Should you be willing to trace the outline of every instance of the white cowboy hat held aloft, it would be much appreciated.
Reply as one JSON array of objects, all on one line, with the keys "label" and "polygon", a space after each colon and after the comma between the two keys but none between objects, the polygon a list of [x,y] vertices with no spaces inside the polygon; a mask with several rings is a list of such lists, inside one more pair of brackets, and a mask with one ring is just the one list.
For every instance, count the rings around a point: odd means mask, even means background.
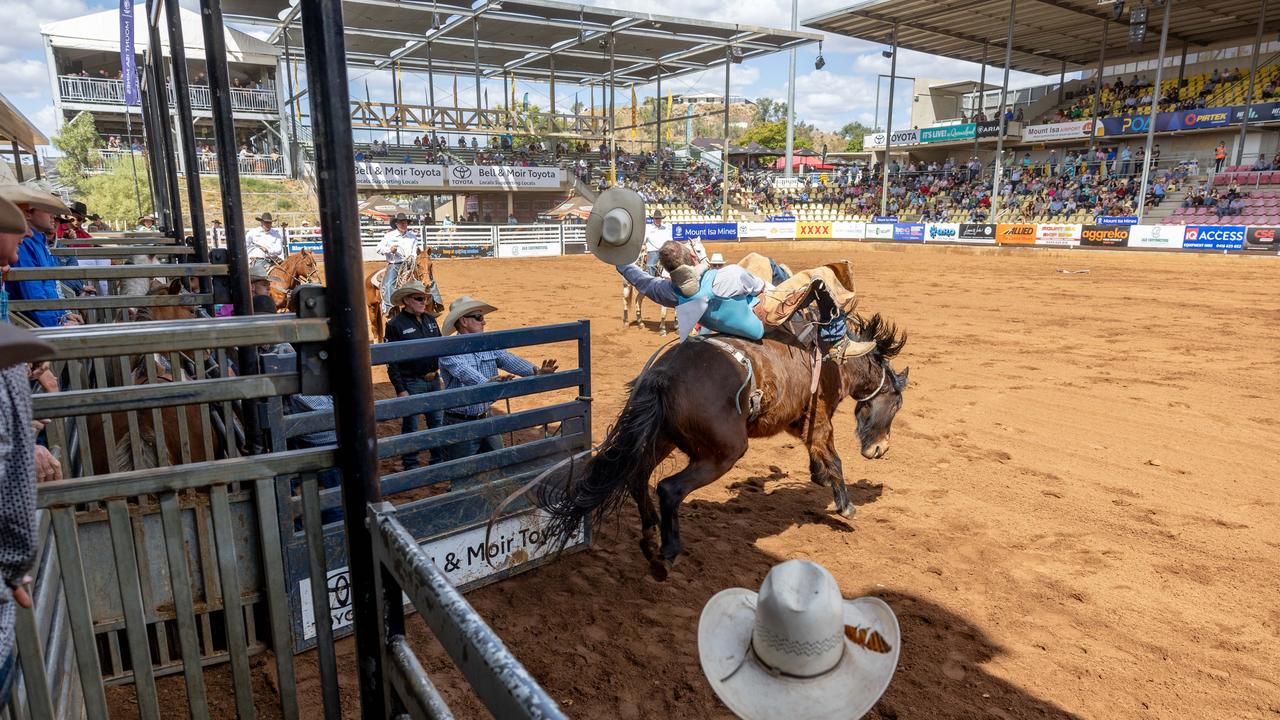
[{"label": "white cowboy hat held aloft", "polygon": [[886,690],[898,662],[901,639],[896,617],[887,604],[873,596],[844,601],[834,578],[824,567],[807,560],[791,560],[771,568],[758,594],[740,587],[721,591],[706,604],[699,621],[698,640],[702,669],[718,696],[737,715],[748,720],[853,720],[866,714]]},{"label": "white cowboy hat held aloft", "polygon": [[613,188],[602,193],[593,204],[586,226],[587,249],[602,261],[612,265],[628,264],[635,261],[643,244],[646,229],[643,198],[632,190]]}]

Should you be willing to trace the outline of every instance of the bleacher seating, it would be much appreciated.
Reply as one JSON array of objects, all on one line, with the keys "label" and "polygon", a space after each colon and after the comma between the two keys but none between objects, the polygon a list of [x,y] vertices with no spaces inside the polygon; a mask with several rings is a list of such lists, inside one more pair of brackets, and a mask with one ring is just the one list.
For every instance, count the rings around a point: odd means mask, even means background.
[{"label": "bleacher seating", "polygon": [[[1208,72],[1186,77],[1180,90],[1177,77],[1162,79],[1160,98],[1173,98],[1176,90],[1176,98],[1160,103],[1159,111],[1171,111],[1186,107],[1225,107],[1245,104],[1250,76],[1247,70],[1236,68],[1223,68],[1220,72],[1221,77],[1229,77],[1235,70],[1241,74],[1240,80],[1220,80],[1207,91],[1213,72]],[[1121,77],[1125,87],[1117,89],[1115,85],[1116,78],[1106,79],[1099,104],[1099,115],[1104,117],[1146,112],[1150,103],[1135,102],[1135,106],[1125,107],[1125,100],[1134,95],[1138,101],[1149,92],[1149,88],[1141,88],[1134,92],[1131,88],[1133,77]],[[1046,117],[1050,121],[1090,118],[1094,93],[1088,92],[1074,98]],[[1280,79],[1280,66],[1269,64],[1259,68],[1254,78],[1254,103],[1280,99],[1280,93],[1270,96],[1266,92],[1271,83]],[[1151,77],[1139,77],[1141,82],[1151,82]]]},{"label": "bleacher seating", "polygon": [[1244,207],[1241,214],[1218,216],[1216,208],[1207,206],[1177,208],[1162,221],[1167,224],[1224,225],[1280,225],[1280,189],[1261,189],[1253,190],[1243,189],[1247,196],[1243,198]]}]

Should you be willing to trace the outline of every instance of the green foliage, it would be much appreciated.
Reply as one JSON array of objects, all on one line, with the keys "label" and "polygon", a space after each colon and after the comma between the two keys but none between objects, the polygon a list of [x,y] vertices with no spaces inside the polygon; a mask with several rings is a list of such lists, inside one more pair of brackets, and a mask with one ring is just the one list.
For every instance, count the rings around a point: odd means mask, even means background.
[{"label": "green foliage", "polygon": [[[83,178],[79,186],[79,199],[85,202],[90,212],[100,214],[106,222],[132,228],[138,217],[139,199],[135,191],[133,169],[127,157],[116,159],[109,163],[107,172]],[[137,190],[141,195],[141,207],[147,212],[152,206],[146,163],[139,159],[137,163]]]},{"label": "green foliage", "polygon": [[842,127],[837,134],[846,140],[845,151],[854,152],[863,150],[863,144],[864,136],[872,132],[872,129],[865,126],[858,122],[850,122]]},{"label": "green foliage", "polygon": [[767,97],[760,97],[755,100],[756,109],[755,114],[752,120],[752,125],[781,121],[785,123],[787,112],[787,103]]},{"label": "green foliage", "polygon": [[[754,124],[745,131],[738,141],[742,144],[747,144],[754,141],[767,148],[780,150],[786,147],[786,123],[785,118],[770,122]],[[814,126],[797,122],[794,135],[794,148],[813,148]]]},{"label": "green foliage", "polygon": [[64,154],[57,163],[62,182],[80,189],[86,180],[85,169],[98,159],[97,148],[102,146],[102,137],[97,133],[94,115],[83,111],[70,122],[63,126],[60,133],[52,141],[55,147]]}]

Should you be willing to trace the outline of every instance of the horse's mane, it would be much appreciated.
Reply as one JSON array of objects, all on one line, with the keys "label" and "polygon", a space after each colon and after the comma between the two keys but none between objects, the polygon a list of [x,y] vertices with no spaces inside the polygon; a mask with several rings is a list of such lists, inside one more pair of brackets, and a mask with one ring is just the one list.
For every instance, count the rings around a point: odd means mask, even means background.
[{"label": "horse's mane", "polygon": [[856,314],[851,318],[856,327],[859,340],[864,341],[874,341],[876,345],[875,353],[882,359],[888,360],[897,356],[904,346],[907,340],[905,331],[900,332],[895,325],[883,319],[877,312],[868,319]]}]

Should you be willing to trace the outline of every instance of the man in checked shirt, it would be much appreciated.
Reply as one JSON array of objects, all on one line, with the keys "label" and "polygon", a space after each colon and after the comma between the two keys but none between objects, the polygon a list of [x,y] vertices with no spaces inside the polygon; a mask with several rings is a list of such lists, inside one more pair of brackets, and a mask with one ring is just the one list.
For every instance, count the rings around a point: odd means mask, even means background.
[{"label": "man in checked shirt", "polygon": [[[439,358],[440,374],[445,389],[473,386],[502,380],[498,373],[499,369],[520,376],[555,373],[558,366],[554,359],[545,359],[538,367],[506,350],[498,349]],[[458,333],[467,334],[485,332],[485,315],[497,310],[491,304],[463,295],[451,303],[449,312],[441,326],[446,334]],[[447,459],[451,460],[503,448],[504,444],[500,435],[496,434],[453,444],[446,449]],[[453,425],[489,417],[491,401],[447,409],[444,413],[445,425]]]}]

